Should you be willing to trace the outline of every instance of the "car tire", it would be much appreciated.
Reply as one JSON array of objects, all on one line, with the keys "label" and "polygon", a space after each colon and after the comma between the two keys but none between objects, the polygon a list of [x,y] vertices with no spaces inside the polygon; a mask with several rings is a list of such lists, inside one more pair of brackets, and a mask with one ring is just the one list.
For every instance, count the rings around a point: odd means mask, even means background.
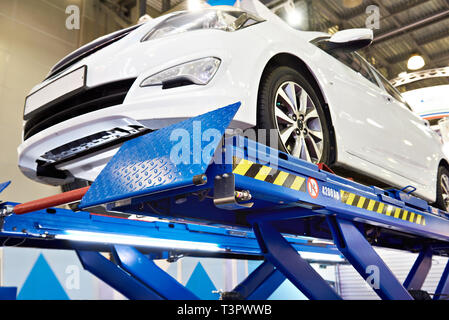
[{"label": "car tire", "polygon": [[[61,186],[61,190],[62,192],[66,192],[82,188],[86,187],[91,185],[91,182],[84,180],[76,179],[72,182]],[[74,210],[77,208],[76,204],[68,204],[68,207],[73,210]]]},{"label": "car tire", "polygon": [[[260,87],[258,99],[258,129],[273,129],[277,130],[278,149],[291,155],[313,163],[323,163],[331,166],[331,150],[335,150],[331,146],[330,123],[326,116],[323,105],[314,89],[307,80],[306,76],[301,72],[286,66],[281,66],[271,70],[263,77]],[[269,132],[267,130],[266,138],[269,145],[273,146]],[[295,113],[293,99],[295,99],[297,109]]]},{"label": "car tire", "polygon": [[437,200],[435,204],[435,206],[442,210],[447,211],[449,211],[449,171],[446,167],[440,166],[438,171],[437,182]]}]

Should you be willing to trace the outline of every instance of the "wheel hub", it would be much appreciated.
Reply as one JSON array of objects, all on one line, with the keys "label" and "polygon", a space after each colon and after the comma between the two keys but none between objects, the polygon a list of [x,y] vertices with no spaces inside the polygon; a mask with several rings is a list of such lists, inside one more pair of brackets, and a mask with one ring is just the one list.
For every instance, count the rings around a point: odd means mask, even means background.
[{"label": "wheel hub", "polygon": [[278,89],[275,98],[274,106],[275,110],[276,123],[280,138],[285,149],[292,155],[307,161],[317,163],[321,161],[324,146],[323,135],[320,118],[317,110],[313,102],[306,91],[298,84],[291,81],[283,83]]},{"label": "wheel hub", "polygon": [[446,211],[449,209],[449,178],[446,174],[442,174],[440,183],[441,187],[442,197]]}]

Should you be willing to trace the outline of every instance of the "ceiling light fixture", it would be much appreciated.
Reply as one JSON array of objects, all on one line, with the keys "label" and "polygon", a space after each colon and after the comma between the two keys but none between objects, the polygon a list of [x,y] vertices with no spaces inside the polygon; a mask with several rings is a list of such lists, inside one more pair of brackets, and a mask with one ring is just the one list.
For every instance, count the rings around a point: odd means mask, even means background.
[{"label": "ceiling light fixture", "polygon": [[354,8],[360,6],[362,4],[363,0],[343,0],[343,6],[346,8]]},{"label": "ceiling light fixture", "polygon": [[286,19],[288,24],[294,27],[297,27],[301,25],[303,21],[303,15],[295,6],[294,2],[292,1],[287,1],[285,5],[286,15]]},{"label": "ceiling light fixture", "polygon": [[203,4],[201,0],[188,0],[187,3],[187,7],[189,11],[197,11],[203,8]]},{"label": "ceiling light fixture", "polygon": [[417,70],[422,68],[425,66],[425,62],[424,58],[420,55],[419,54],[415,54],[411,56],[408,61],[407,66],[409,70]]}]

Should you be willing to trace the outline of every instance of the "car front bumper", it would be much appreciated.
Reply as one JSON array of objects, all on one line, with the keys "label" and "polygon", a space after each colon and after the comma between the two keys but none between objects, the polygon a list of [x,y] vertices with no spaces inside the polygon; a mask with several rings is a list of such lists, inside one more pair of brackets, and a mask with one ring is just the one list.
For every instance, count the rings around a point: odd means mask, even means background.
[{"label": "car front bumper", "polygon": [[[109,160],[117,151],[121,144],[109,144],[107,148],[93,148],[96,152],[89,153],[89,144],[77,147],[80,153],[80,157],[71,157],[71,161],[61,161],[53,168],[61,172],[65,171],[71,174],[61,178],[53,179],[38,172],[38,163],[49,163],[48,152],[73,143],[87,137],[94,137],[103,132],[132,127],[142,127],[155,130],[197,115],[202,114],[239,101],[237,97],[233,97],[224,90],[193,86],[182,88],[177,88],[178,94],[168,96],[160,95],[158,100],[126,102],[122,104],[82,115],[60,123],[34,135],[22,143],[18,148],[19,156],[19,167],[24,174],[31,179],[44,183],[58,185],[70,182],[74,178],[93,181]],[[245,128],[252,125],[237,116],[232,122],[231,127],[238,128]],[[163,90],[159,88],[150,88],[154,90]]]},{"label": "car front bumper", "polygon": [[[246,29],[232,34],[220,31],[205,31],[191,32],[175,38],[169,38],[141,43],[140,39],[146,32],[144,28],[106,48],[99,51],[75,64],[65,71],[59,77],[85,65],[87,66],[87,87],[93,88],[117,81],[136,79],[127,93],[123,103],[77,116],[51,126],[27,138],[18,148],[20,169],[27,177],[40,182],[54,184],[64,184],[70,180],[51,181],[37,175],[37,162],[45,153],[78,140],[108,130],[134,125],[141,126],[153,130],[238,102],[242,104],[230,127],[246,129],[256,124],[257,93],[261,75],[266,62],[259,59],[248,60],[248,56],[258,56],[261,45],[266,41],[258,36],[249,36],[244,34],[252,31]],[[179,64],[207,57],[215,57],[221,60],[220,67],[211,81],[206,85],[189,85],[165,90],[160,86],[143,87],[139,86],[146,78],[156,73]],[[112,148],[58,165],[55,169],[68,171],[72,177],[92,181],[117,150],[119,146]],[[34,88],[32,93],[44,86],[49,82],[44,82]],[[244,42],[249,49],[245,51],[241,50]]]}]

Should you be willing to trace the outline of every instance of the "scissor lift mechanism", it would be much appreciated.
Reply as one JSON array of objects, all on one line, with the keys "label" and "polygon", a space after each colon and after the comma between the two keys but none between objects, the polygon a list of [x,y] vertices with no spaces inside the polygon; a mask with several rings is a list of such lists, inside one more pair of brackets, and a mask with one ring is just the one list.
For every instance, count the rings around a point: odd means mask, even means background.
[{"label": "scissor lift mechanism", "polygon": [[[309,299],[342,299],[298,252],[308,251],[328,253],[341,253],[365,280],[371,280],[373,267],[377,268],[378,284],[372,288],[383,299],[413,299],[422,287],[430,268],[433,255],[447,256],[449,252],[449,215],[404,191],[368,187],[338,176],[319,167],[243,137],[235,136],[221,139],[239,107],[237,103],[125,142],[90,187],[78,192],[80,202],[76,211],[32,204],[1,203],[1,236],[11,244],[31,247],[69,249],[75,250],[84,268],[131,299],[195,299],[199,298],[158,267],[152,260],[163,258],[173,261],[185,255],[242,259],[264,259],[263,263],[230,293],[223,294],[223,298],[242,299],[267,299],[287,277]],[[405,250],[420,253],[403,284],[399,281],[375,251],[373,246]],[[434,294],[434,299],[444,299],[449,293],[449,262]],[[309,239],[333,240],[334,246]],[[113,259],[108,259],[98,252],[111,252]],[[0,184],[0,192],[8,186]]]}]

